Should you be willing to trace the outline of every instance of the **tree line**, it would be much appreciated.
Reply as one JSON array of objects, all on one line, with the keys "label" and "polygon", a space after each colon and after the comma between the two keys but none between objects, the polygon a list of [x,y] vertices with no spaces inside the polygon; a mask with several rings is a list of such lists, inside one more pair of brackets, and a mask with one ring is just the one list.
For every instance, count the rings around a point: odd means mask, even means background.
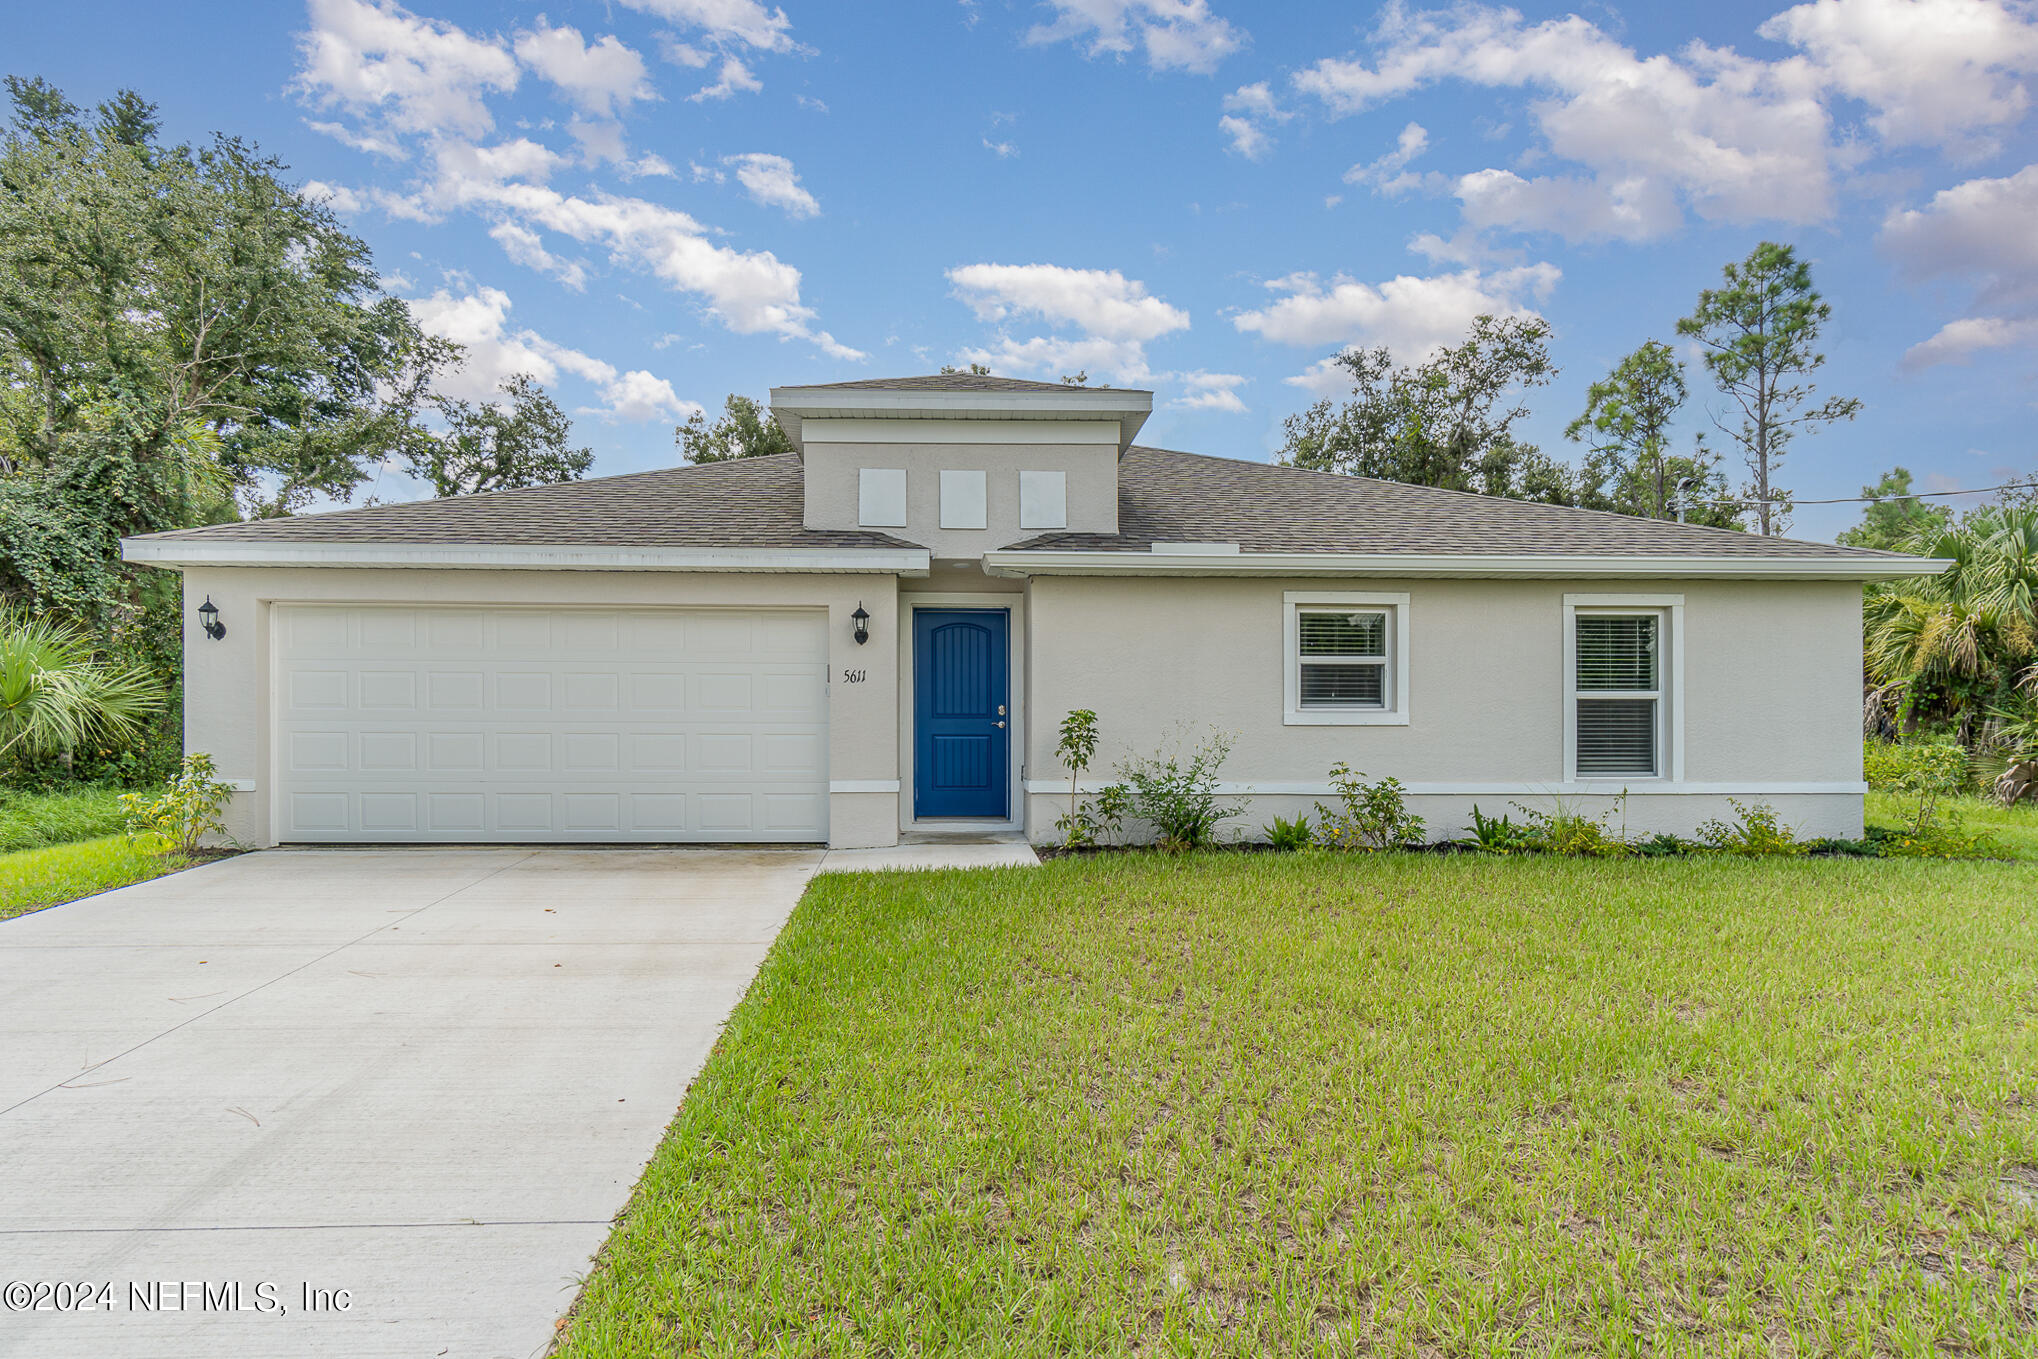
[{"label": "tree line", "polygon": [[1341,404],[1324,399],[1285,421],[1281,461],[1300,467],[1661,519],[1676,517],[1680,506],[1689,522],[1741,528],[1745,509],[1759,533],[1782,533],[1789,522],[1791,496],[1778,477],[1795,436],[1857,415],[1861,402],[1847,397],[1818,398],[1813,378],[1826,359],[1817,344],[1831,310],[1813,285],[1809,267],[1789,245],[1763,242],[1743,260],[1724,266],[1721,286],[1702,290],[1692,313],[1675,322],[1674,333],[1691,341],[1730,414],[1714,422],[1748,468],[1747,482],[1731,496],[1721,456],[1700,433],[1680,450],[1671,428],[1690,396],[1684,364],[1671,344],[1649,338],[1589,388],[1584,411],[1566,427],[1566,437],[1585,446],[1583,463],[1569,466],[1515,435],[1515,425],[1529,414],[1521,394],[1546,384],[1558,373],[1548,354],[1549,325],[1540,318],[1479,316],[1464,339],[1419,362],[1397,365],[1386,346],[1351,349],[1336,358],[1355,389]]}]

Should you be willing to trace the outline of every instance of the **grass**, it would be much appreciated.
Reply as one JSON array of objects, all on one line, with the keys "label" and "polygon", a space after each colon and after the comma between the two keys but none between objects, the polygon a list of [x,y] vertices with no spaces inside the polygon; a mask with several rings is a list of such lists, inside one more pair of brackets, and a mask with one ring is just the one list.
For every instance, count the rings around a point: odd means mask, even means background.
[{"label": "grass", "polygon": [[179,854],[158,855],[138,849],[122,834],[77,842],[0,854],[0,921],[109,889],[144,881],[186,867],[190,860]]},{"label": "grass", "polygon": [[562,1330],[557,1353],[580,1358],[684,1354],[1860,1354],[2031,1354],[2038,1316],[2038,871],[2017,864],[1857,860],[1607,862],[1396,856],[1116,856],[985,873],[830,875],[813,883],[697,1080]]},{"label": "grass", "polygon": [[[1946,798],[1940,803],[1941,815],[1953,814],[1965,834],[1987,834],[1997,847],[1991,851],[2016,860],[2038,861],[2038,805],[2027,802],[2007,808],[1991,799],[1972,796]],[[1870,792],[1866,799],[1866,819],[1870,826],[1896,827],[1904,822],[1906,810],[1916,803],[1894,794]]]},{"label": "grass", "polygon": [[23,793],[0,790],[0,853],[57,845],[112,835],[124,829],[125,817],[117,789],[90,787],[51,793]]}]

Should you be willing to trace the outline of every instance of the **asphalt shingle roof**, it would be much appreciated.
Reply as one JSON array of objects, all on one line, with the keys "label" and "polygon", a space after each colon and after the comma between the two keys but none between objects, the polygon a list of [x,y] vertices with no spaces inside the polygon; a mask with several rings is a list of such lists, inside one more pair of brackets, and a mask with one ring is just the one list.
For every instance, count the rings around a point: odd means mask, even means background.
[{"label": "asphalt shingle roof", "polygon": [[[1146,552],[1154,542],[1237,542],[1243,552],[1613,555],[1738,558],[1895,556],[1812,542],[1781,539],[1152,448],[1134,445],[1120,461],[1120,533],[1113,535],[1054,533],[1027,540],[1012,549]],[[183,530],[151,536],[158,539],[299,542],[682,547],[893,549],[914,545],[877,532],[803,528],[803,467],[795,455],[785,454],[672,468],[524,489]]]},{"label": "asphalt shingle roof", "polygon": [[275,542],[381,542],[592,546],[892,549],[915,546],[876,532],[804,529],[802,467],[795,454],[782,454],[670,468],[522,489],[229,524],[150,535],[154,539],[257,540]]},{"label": "asphalt shingle roof", "polygon": [[1846,557],[1898,555],[1625,516],[1134,445],[1120,461],[1119,534],[1055,533],[1024,541],[1013,549],[1147,551],[1154,542],[1237,542],[1243,552],[1278,552],[1607,555],[1686,557]]}]

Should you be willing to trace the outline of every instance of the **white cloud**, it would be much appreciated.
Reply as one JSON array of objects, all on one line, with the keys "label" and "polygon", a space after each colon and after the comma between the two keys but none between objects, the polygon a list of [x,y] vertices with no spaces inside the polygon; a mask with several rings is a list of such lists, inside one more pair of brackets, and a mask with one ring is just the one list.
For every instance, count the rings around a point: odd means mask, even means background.
[{"label": "white cloud", "polygon": [[790,23],[781,8],[769,8],[755,0],[623,0],[630,8],[648,13],[686,29],[701,31],[711,42],[740,43],[765,51],[781,52],[791,50]]},{"label": "white cloud", "polygon": [[1660,180],[1641,175],[1615,179],[1544,175],[1526,179],[1508,170],[1487,169],[1460,176],[1452,190],[1462,203],[1465,222],[1475,229],[1502,227],[1516,230],[1552,232],[1571,240],[1612,239],[1640,242],[1667,235],[1678,227],[1683,217],[1672,189]]},{"label": "white cloud", "polygon": [[1219,122],[1220,129],[1229,139],[1232,151],[1253,160],[1263,159],[1271,150],[1275,142],[1267,129],[1269,124],[1287,122],[1295,114],[1279,106],[1265,81],[1243,85],[1225,97],[1222,107],[1225,111]]},{"label": "white cloud", "polygon": [[1234,390],[1250,380],[1242,375],[1196,370],[1167,375],[1188,388],[1186,392],[1168,403],[1172,408],[1221,411],[1231,413],[1245,413],[1248,408]]},{"label": "white cloud", "polygon": [[1818,221],[1831,211],[1833,151],[1817,71],[1801,57],[1768,64],[1694,42],[1676,56],[1641,57],[1577,15],[1528,26],[1515,10],[1467,6],[1440,13],[1412,14],[1395,4],[1385,12],[1375,38],[1375,60],[1324,59],[1294,75],[1297,89],[1320,100],[1333,115],[1354,114],[1445,80],[1539,92],[1529,110],[1550,155],[1585,167],[1587,176],[1521,181],[1531,193],[1495,180],[1475,180],[1470,188],[1489,225],[1555,230],[1579,236],[1669,231],[1688,208],[1710,222]]},{"label": "white cloud", "polygon": [[830,111],[827,103],[821,99],[801,94],[795,94],[795,101],[798,106],[808,111],[822,114],[826,114]]},{"label": "white cloud", "polygon": [[311,179],[302,186],[301,192],[304,197],[313,201],[321,202],[337,215],[350,216],[361,212],[367,205],[366,200],[352,188]]},{"label": "white cloud", "polygon": [[737,334],[769,333],[809,340],[834,357],[860,360],[865,355],[813,327],[814,311],[800,302],[800,272],[768,251],[741,251],[711,240],[709,231],[688,214],[639,198],[600,192],[587,196],[567,195],[542,185],[452,178],[435,186],[434,193],[445,206],[466,208],[606,248],[614,261],[650,272],[675,289],[702,297],[711,315]]},{"label": "white cloud", "polygon": [[[1562,275],[1554,264],[1536,264],[1488,272],[1475,267],[1432,277],[1400,276],[1375,285],[1339,275],[1326,286],[1315,274],[1296,274],[1268,282],[1268,288],[1282,296],[1265,308],[1240,313],[1232,319],[1238,330],[1297,347],[1387,345],[1399,361],[1413,361],[1462,338],[1477,315],[1524,316],[1536,314],[1530,303],[1545,300]],[[1324,359],[1288,382],[1318,391],[1339,390],[1346,385],[1332,357]]]},{"label": "white cloud", "polygon": [[433,146],[432,152],[440,180],[499,182],[517,180],[544,182],[565,159],[543,145],[527,138],[517,139],[484,147],[456,140],[440,141]]},{"label": "white cloud", "polygon": [[627,160],[627,149],[622,125],[614,120],[576,117],[569,121],[567,130],[580,148],[582,161],[589,164],[618,163]]},{"label": "white cloud", "polygon": [[1010,158],[1019,154],[1016,147],[1011,141],[993,141],[988,137],[982,137],[982,144],[984,148],[991,151],[1000,158]]},{"label": "white cloud", "polygon": [[1390,193],[1397,193],[1409,188],[1414,177],[1404,174],[1405,167],[1428,149],[1428,133],[1422,125],[1411,121],[1400,131],[1394,149],[1371,162],[1352,166],[1343,176],[1345,182],[1351,184],[1370,183],[1380,190]]},{"label": "white cloud", "polygon": [[1136,50],[1143,50],[1148,65],[1155,70],[1182,70],[1207,75],[1244,44],[1246,34],[1210,10],[1206,0],[1048,0],[1057,13],[1053,22],[1035,26],[1026,37],[1031,43],[1050,43],[1067,40],[1085,44],[1091,56],[1110,54],[1121,58]]},{"label": "white cloud", "polygon": [[1974,179],[1939,192],[1922,208],[1894,210],[1885,221],[1879,244],[1896,259],[1906,277],[1917,282],[1946,277],[1969,279],[1975,288],[1974,307],[1997,314],[1959,318],[1907,352],[1902,363],[1908,370],[1965,360],[1979,350],[2024,344],[2038,337],[2038,234],[2031,226],[2038,213],[2038,164],[2007,177]]},{"label": "white cloud", "polygon": [[759,92],[763,86],[741,59],[728,55],[723,59],[716,82],[702,88],[687,98],[691,102],[704,102],[712,100],[725,100],[740,92]]},{"label": "white cloud", "polygon": [[408,304],[422,329],[458,342],[467,350],[461,368],[440,377],[435,390],[454,399],[481,401],[495,400],[505,379],[523,372],[550,388],[566,373],[586,381],[599,392],[603,405],[579,408],[579,412],[632,423],[682,417],[702,408],[678,398],[668,382],[640,369],[620,374],[613,365],[585,353],[554,342],[529,329],[513,329],[508,322],[512,301],[499,289],[484,287],[459,297],[443,289]]},{"label": "white cloud", "polygon": [[1915,371],[1940,364],[1968,362],[1977,352],[1992,349],[2026,346],[2038,341],[2038,318],[1970,317],[1949,322],[1931,337],[1907,350],[1900,364],[1906,371]]},{"label": "white cloud", "polygon": [[484,100],[489,93],[513,91],[519,78],[515,59],[499,40],[475,38],[453,24],[417,16],[390,0],[309,0],[310,30],[299,36],[302,65],[295,84],[314,103],[380,119],[399,131],[452,133],[472,137],[487,133],[494,123]]},{"label": "white cloud", "polygon": [[605,409],[590,412],[623,422],[647,422],[655,420],[679,420],[704,412],[700,404],[680,399],[668,381],[643,370],[631,370],[603,386],[603,397],[607,405]]},{"label": "white cloud", "polygon": [[514,50],[518,59],[560,90],[570,102],[591,116],[610,117],[633,102],[655,97],[642,57],[611,34],[594,43],[585,43],[579,30],[569,26],[549,27],[541,14],[535,28],[517,33]]},{"label": "white cloud", "polygon": [[1121,381],[1140,381],[1152,376],[1144,350],[1148,342],[1190,325],[1188,313],[1148,294],[1143,284],[1114,270],[1087,270],[1047,264],[1005,265],[984,263],[952,268],[947,275],[958,299],[966,303],[980,320],[998,324],[1021,319],[1037,319],[1052,328],[1071,327],[1082,333],[1017,339],[1002,333],[993,346],[965,351],[965,360],[986,363],[995,369],[1056,375],[1088,370]]},{"label": "white cloud", "polygon": [[397,160],[406,159],[410,152],[397,138],[352,129],[341,123],[307,119],[306,124],[310,129],[356,150]]},{"label": "white cloud", "polygon": [[793,218],[809,218],[819,215],[820,207],[813,195],[799,183],[793,162],[782,156],[765,153],[748,153],[723,157],[723,163],[734,167],[735,178],[752,199],[761,205],[780,208]]},{"label": "white cloud", "polygon": [[514,262],[553,276],[574,291],[583,291],[586,283],[586,268],[582,262],[559,259],[547,250],[538,234],[516,223],[504,221],[493,226],[489,233],[503,248],[506,255]]},{"label": "white cloud", "polygon": [[1815,0],[1778,14],[1760,27],[1762,36],[1800,48],[1828,87],[1871,107],[1870,125],[1887,145],[1934,145],[1965,154],[1981,154],[1994,148],[1992,133],[2020,122],[2029,104],[2028,90],[2014,77],[2038,71],[2038,28],[2028,7],[1992,0]]},{"label": "white cloud", "polygon": [[1000,322],[1016,316],[1034,315],[1052,324],[1073,323],[1090,334],[1145,342],[1190,325],[1188,313],[1148,294],[1143,284],[1116,271],[1079,269],[1047,264],[1005,265],[982,263],[951,269],[947,275],[957,294],[982,320]]}]

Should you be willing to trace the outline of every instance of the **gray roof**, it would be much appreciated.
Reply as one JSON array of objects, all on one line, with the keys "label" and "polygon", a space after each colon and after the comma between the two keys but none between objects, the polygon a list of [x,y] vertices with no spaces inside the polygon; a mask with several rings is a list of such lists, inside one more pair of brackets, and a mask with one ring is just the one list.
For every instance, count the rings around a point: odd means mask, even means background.
[{"label": "gray roof", "polygon": [[1683,557],[1897,557],[1827,544],[1757,535],[1274,465],[1135,446],[1120,460],[1119,534],[1054,533],[1025,541],[1010,550],[1147,551],[1154,542],[1237,542],[1242,552],[1374,554],[1378,553],[1608,555]]},{"label": "gray roof", "polygon": [[1135,390],[1096,385],[1078,386],[1057,382],[1045,382],[987,375],[958,373],[857,380],[818,384],[797,384],[792,390],[951,391],[1015,392],[1127,391]]},{"label": "gray roof", "polygon": [[804,529],[802,468],[796,455],[783,454],[685,466],[521,489],[228,524],[148,535],[149,539],[227,541],[484,544],[593,546],[890,549],[915,546],[876,532]]},{"label": "gray roof", "polygon": [[[1620,555],[1679,557],[1897,557],[1827,544],[1772,538],[1134,445],[1120,461],[1120,532],[1115,535],[1055,533],[1028,540],[1011,550],[1147,551],[1154,542],[1236,542],[1244,552]],[[660,547],[891,549],[915,546],[882,533],[803,528],[803,469],[796,455],[786,454],[671,468],[525,489],[189,529],[148,536],[160,540]]]}]

